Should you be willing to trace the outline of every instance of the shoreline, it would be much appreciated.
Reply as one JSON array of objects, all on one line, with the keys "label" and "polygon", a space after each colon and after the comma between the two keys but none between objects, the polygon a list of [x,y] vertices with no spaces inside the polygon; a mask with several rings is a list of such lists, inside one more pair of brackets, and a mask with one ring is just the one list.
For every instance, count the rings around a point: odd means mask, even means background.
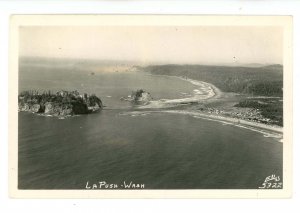
[{"label": "shoreline", "polygon": [[[185,93],[186,96],[182,98],[153,100],[148,103],[149,104],[136,106],[135,108],[129,109],[131,112],[126,112],[123,114],[141,115],[145,115],[145,113],[160,112],[164,113],[183,114],[189,115],[194,117],[199,118],[221,122],[244,128],[247,128],[256,131],[262,131],[263,134],[269,134],[270,132],[279,135],[283,136],[283,128],[276,125],[260,123],[250,119],[244,119],[240,116],[233,116],[211,112],[206,110],[200,112],[199,107],[203,104],[212,103],[216,101],[222,102],[223,100],[226,101],[226,93],[224,93],[218,88],[212,84],[205,82],[188,78],[184,76],[155,75],[158,76],[162,76],[167,77],[172,79],[176,78],[194,85],[198,89],[195,89],[189,93]],[[34,113],[42,116],[51,117],[59,117],[57,118],[62,119],[73,116],[59,116]],[[144,73],[147,75],[152,75],[154,74]],[[214,107],[213,107],[210,109],[219,109]],[[124,109],[119,110],[125,110],[129,108]]]},{"label": "shoreline", "polygon": [[212,84],[205,82],[183,77],[177,76],[159,75],[161,76],[165,76],[178,78],[185,81],[189,82],[194,85],[199,86],[205,85],[208,89],[210,95],[205,97],[194,94],[194,96],[189,98],[175,99],[168,99],[164,100],[152,101],[148,104],[143,106],[138,107],[138,109],[143,109],[147,110],[156,109],[159,111],[140,111],[143,113],[161,112],[179,114],[185,114],[201,118],[206,119],[217,121],[230,124],[236,126],[249,129],[260,132],[264,134],[277,134],[281,139],[280,141],[282,142],[283,131],[283,127],[246,120],[242,118],[231,117],[223,116],[218,114],[214,114],[202,112],[195,110],[188,109],[180,110],[172,109],[172,107],[176,107],[180,105],[196,103],[200,103],[203,101],[212,101],[221,97],[222,97],[223,93],[222,91]]},{"label": "shoreline", "polygon": [[226,125],[232,125],[236,127],[244,128],[249,130],[261,133],[266,137],[272,137],[278,139],[277,141],[282,143],[283,141],[283,129],[279,127],[270,125],[253,122],[246,121],[241,119],[221,116],[217,115],[213,115],[199,112],[195,110],[156,110],[150,111],[136,111],[121,113],[120,115],[142,116],[144,116],[153,113],[163,113],[176,114],[187,115],[191,116],[195,118],[199,118],[214,121],[220,122]]},{"label": "shoreline", "polygon": [[[175,78],[188,82],[196,86],[198,86],[198,89],[193,90],[194,94],[190,97],[181,98],[173,99],[163,99],[152,101],[150,101],[147,105],[139,106],[140,109],[157,109],[175,107],[178,105],[193,103],[200,103],[201,101],[208,100],[212,100],[218,98],[222,96],[222,92],[216,87],[212,84],[205,82],[192,79],[183,77],[176,76],[160,75],[154,75],[155,76],[162,76],[166,77]],[[153,75],[153,74],[147,74],[149,75]]]},{"label": "shoreline", "polygon": [[283,134],[283,129],[279,127],[265,124],[248,121],[241,119],[228,117],[216,115],[209,114],[203,113],[193,110],[186,110],[188,111],[180,110],[167,110],[163,112],[165,112],[169,113],[186,114],[194,116],[198,116],[202,118],[208,118],[213,120],[227,122],[231,123],[235,125],[243,125],[268,131],[274,132],[279,134]]}]

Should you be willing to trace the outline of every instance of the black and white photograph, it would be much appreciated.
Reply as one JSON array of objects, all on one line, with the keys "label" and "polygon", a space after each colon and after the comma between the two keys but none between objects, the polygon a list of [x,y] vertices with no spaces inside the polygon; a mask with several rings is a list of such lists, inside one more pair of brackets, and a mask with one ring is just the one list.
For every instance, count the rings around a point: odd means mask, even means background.
[{"label": "black and white photograph", "polygon": [[14,154],[10,163],[11,186],[14,192],[26,193],[53,192],[79,193],[79,198],[88,195],[105,197],[105,193],[139,196],[172,197],[172,193],[192,193],[202,197],[219,190],[233,193],[244,192],[243,196],[280,197],[290,193],[291,164],[289,152],[291,148],[290,121],[291,88],[288,82],[291,75],[290,41],[291,35],[291,18],[286,16],[245,17],[235,16],[212,17],[190,16],[124,16],[120,15],[94,16],[48,16],[44,15],[16,16],[11,19],[11,34],[12,50],[10,54],[11,70],[11,81],[15,86],[10,95],[11,104],[10,113],[15,129],[10,139],[10,151]]}]

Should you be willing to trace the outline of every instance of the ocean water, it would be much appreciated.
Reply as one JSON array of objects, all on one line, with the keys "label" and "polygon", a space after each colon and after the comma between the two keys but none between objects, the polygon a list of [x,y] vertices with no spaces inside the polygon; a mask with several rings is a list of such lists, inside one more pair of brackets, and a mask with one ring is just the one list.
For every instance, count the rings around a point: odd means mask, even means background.
[{"label": "ocean water", "polygon": [[198,87],[184,80],[168,76],[159,76],[151,75],[140,72],[96,72],[93,76],[89,70],[75,69],[72,67],[63,67],[39,66],[21,65],[19,75],[19,91],[37,89],[35,90],[45,91],[49,90],[53,91],[66,90],[77,90],[81,93],[95,94],[100,97],[107,109],[118,109],[131,107],[131,104],[125,101],[121,101],[120,98],[130,96],[132,91],[139,89],[143,89],[150,93],[155,100],[162,99],[173,99],[186,97],[193,94]]},{"label": "ocean water", "polygon": [[274,174],[282,178],[282,144],[275,139],[254,131],[182,114],[171,114],[160,112],[135,114],[131,112],[136,109],[127,102],[121,101],[120,97],[130,95],[132,90],[142,88],[150,92],[155,99],[168,98],[179,98],[184,94],[190,94],[197,88],[193,85],[177,78],[147,75],[142,73],[97,73],[93,75],[88,75],[88,71],[62,67],[56,68],[49,66],[27,66],[20,66],[19,83],[19,90],[32,89],[47,90],[76,89],[80,92],[94,93],[99,96],[107,107],[99,113],[79,116],[63,119],[40,116],[29,113],[19,112],[18,179],[18,188],[23,189],[85,189],[87,181],[91,184],[101,182],[121,185],[123,181],[144,184],[145,189],[256,189],[262,184],[267,176]]}]

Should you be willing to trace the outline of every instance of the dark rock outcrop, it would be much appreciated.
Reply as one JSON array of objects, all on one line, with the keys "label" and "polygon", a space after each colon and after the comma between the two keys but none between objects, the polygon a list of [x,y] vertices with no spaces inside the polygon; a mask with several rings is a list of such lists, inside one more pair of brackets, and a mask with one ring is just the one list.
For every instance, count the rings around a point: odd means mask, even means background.
[{"label": "dark rock outcrop", "polygon": [[20,94],[18,98],[19,104],[19,111],[26,111],[35,113],[39,113],[47,115],[60,116],[68,116],[80,114],[86,114],[98,111],[102,109],[103,107],[101,99],[94,95],[89,95],[85,94],[81,95],[76,91],[69,92],[67,91],[60,91],[53,95],[51,92],[44,93],[40,93],[36,91],[25,91]]},{"label": "dark rock outcrop", "polygon": [[133,91],[131,95],[126,98],[121,98],[121,100],[129,101],[136,104],[141,104],[145,105],[149,103],[153,99],[150,94],[150,93],[147,92],[142,89],[140,89],[136,91]]}]

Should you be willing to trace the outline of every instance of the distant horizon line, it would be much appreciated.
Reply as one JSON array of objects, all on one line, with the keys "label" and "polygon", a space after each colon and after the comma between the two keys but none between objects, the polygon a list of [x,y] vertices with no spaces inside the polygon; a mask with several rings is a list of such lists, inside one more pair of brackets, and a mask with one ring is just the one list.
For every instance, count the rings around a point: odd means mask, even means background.
[{"label": "distant horizon line", "polygon": [[[106,59],[86,58],[79,58],[59,57],[53,57],[33,56],[19,56],[19,59],[25,59],[38,60],[66,60],[73,61],[71,60],[78,61],[84,61],[89,62],[87,61],[92,61],[96,62],[96,61],[109,63],[119,62],[119,64],[122,63],[129,63],[126,65],[134,65],[132,64],[141,65],[145,65],[149,66],[154,65],[192,65],[223,66],[231,66],[229,65],[237,66],[248,65],[248,66],[252,65],[254,67],[260,67],[274,65],[278,65],[283,66],[283,64],[281,63],[277,63],[273,62],[273,63],[252,62],[222,62],[218,63],[206,62],[182,62],[178,63],[165,61],[166,62],[160,61],[155,61],[157,62],[152,61],[146,62],[135,60],[126,60]],[[127,64],[122,64],[125,65]]]}]

